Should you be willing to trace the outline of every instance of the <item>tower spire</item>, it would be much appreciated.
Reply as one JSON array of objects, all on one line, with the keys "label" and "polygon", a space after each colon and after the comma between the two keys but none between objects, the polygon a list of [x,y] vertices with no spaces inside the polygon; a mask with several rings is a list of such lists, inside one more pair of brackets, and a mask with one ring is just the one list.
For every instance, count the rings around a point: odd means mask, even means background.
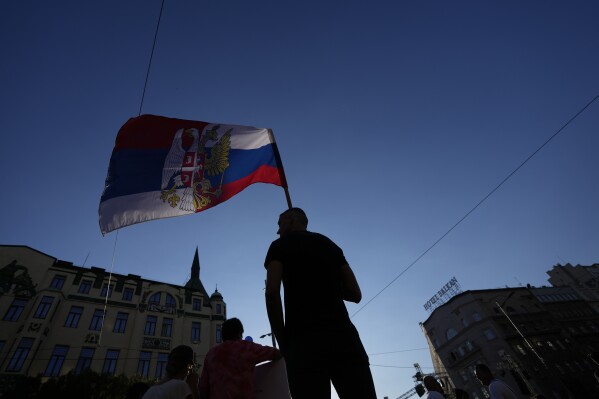
[{"label": "tower spire", "polygon": [[198,251],[198,247],[196,245],[196,248],[194,258],[192,263],[191,272],[191,279],[199,279],[200,268]]}]

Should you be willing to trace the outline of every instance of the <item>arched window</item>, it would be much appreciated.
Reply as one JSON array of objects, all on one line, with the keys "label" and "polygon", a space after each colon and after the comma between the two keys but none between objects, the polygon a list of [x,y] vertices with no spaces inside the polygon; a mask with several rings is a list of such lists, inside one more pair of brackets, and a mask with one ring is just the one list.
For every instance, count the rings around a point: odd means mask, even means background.
[{"label": "arched window", "polygon": [[176,306],[176,301],[174,297],[170,294],[167,293],[166,295],[165,302],[165,306],[168,307],[175,308]]},{"label": "arched window", "polygon": [[153,305],[160,305],[161,297],[161,293],[156,293],[149,297],[148,304]]},{"label": "arched window", "polygon": [[448,341],[450,340],[457,335],[457,331],[454,329],[452,328],[448,328],[446,332],[446,337]]}]

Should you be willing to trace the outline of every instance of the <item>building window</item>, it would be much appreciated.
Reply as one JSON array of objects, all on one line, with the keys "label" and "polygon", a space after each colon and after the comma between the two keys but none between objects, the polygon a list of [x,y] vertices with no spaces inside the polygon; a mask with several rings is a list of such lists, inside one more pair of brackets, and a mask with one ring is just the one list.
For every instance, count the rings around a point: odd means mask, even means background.
[{"label": "building window", "polygon": [[82,280],[79,286],[78,293],[87,294],[89,294],[90,290],[92,286],[92,281],[90,280]]},{"label": "building window", "polygon": [[66,280],[66,277],[62,275],[56,275],[52,280],[50,286],[50,288],[61,290]]},{"label": "building window", "polygon": [[196,311],[201,311],[201,299],[197,298],[193,298],[193,310]]},{"label": "building window", "polygon": [[50,377],[55,377],[59,375],[64,361],[70,347],[61,345],[56,345],[50,359],[46,369],[43,376]]},{"label": "building window", "polygon": [[464,327],[467,327],[469,324],[467,320],[468,319],[463,318],[462,320],[461,318],[461,322]]},{"label": "building window", "polygon": [[171,308],[176,308],[176,301],[174,297],[170,294],[167,293],[165,299],[165,306]]},{"label": "building window", "polygon": [[221,331],[222,333],[222,327],[221,325],[217,325],[216,328],[216,332],[215,336],[216,340],[216,343],[221,343],[222,341],[222,336]]},{"label": "building window", "polygon": [[103,321],[104,313],[102,309],[96,309],[94,312],[89,328],[89,330],[100,331],[102,327]]},{"label": "building window", "polygon": [[72,306],[68,315],[65,323],[65,327],[70,328],[77,328],[80,319],[83,311],[83,307],[76,306]]},{"label": "building window", "polygon": [[161,297],[161,293],[156,293],[151,296],[150,297],[148,301],[148,305],[160,305]]},{"label": "building window", "polygon": [[556,344],[563,350],[566,350],[566,348],[560,340],[556,340]]},{"label": "building window", "polygon": [[527,353],[523,346],[519,344],[516,344],[515,346],[515,350],[516,348],[518,352],[523,355],[527,355]]},{"label": "building window", "polygon": [[161,335],[165,337],[171,337],[172,335],[172,325],[173,319],[164,317],[163,320],[162,326]]},{"label": "building window", "polygon": [[474,312],[472,315],[473,319],[476,321],[480,321],[481,319],[481,317],[479,313],[478,312]]},{"label": "building window", "polygon": [[457,335],[457,331],[455,329],[451,328],[448,328],[446,332],[446,338],[448,341],[450,340]]},{"label": "building window", "polygon": [[217,314],[221,314],[222,310],[222,308],[221,304],[216,304],[216,312]]},{"label": "building window", "polygon": [[461,378],[463,383],[467,383],[469,380],[468,374],[465,370],[461,370],[460,369],[459,374]]},{"label": "building window", "polygon": [[32,347],[34,339],[25,337],[20,340],[19,344],[14,353],[6,369],[7,372],[19,372]]},{"label": "building window", "polygon": [[118,333],[124,333],[125,331],[128,318],[128,313],[120,312],[118,312],[117,315],[114,327],[113,332]]},{"label": "building window", "polygon": [[496,333],[495,335],[494,331],[490,328],[483,330],[483,333],[487,339],[488,340],[492,340],[496,338]]},{"label": "building window", "polygon": [[148,315],[146,321],[144,332],[145,335],[151,335],[151,336],[155,335],[156,324],[157,322],[157,317]]},{"label": "building window", "polygon": [[52,304],[54,298],[52,297],[47,296],[43,296],[39,305],[34,315],[34,318],[40,319],[44,319],[46,317],[49,310]]},{"label": "building window", "polygon": [[5,315],[3,319],[5,321],[18,321],[19,318],[27,303],[27,300],[19,299],[14,299],[10,307]]},{"label": "building window", "polygon": [[120,350],[107,350],[106,355],[106,356],[102,370],[102,373],[105,374],[110,375],[114,375],[116,370],[116,366],[118,359]]},{"label": "building window", "polygon": [[102,297],[106,297],[110,298],[112,294],[114,288],[114,284],[107,285],[109,284],[105,283],[104,284],[101,290],[100,296]]},{"label": "building window", "polygon": [[132,301],[134,292],[133,288],[125,288],[123,292],[122,300],[127,301]]},{"label": "building window", "polygon": [[542,341],[536,341],[536,345],[538,346],[539,350],[543,350],[543,345]]},{"label": "building window", "polygon": [[90,369],[95,350],[94,348],[82,347],[75,369],[75,374],[78,375],[86,370]]},{"label": "building window", "polygon": [[158,353],[158,357],[155,376],[156,378],[161,379],[164,375],[165,368],[168,361],[168,354],[166,353]]},{"label": "building window", "polygon": [[142,377],[147,378],[149,374],[149,370],[151,358],[151,352],[147,351],[141,351],[137,369],[137,374]]},{"label": "building window", "polygon": [[469,352],[473,350],[474,348],[474,347],[471,341],[467,340],[465,344],[466,344],[466,347]]},{"label": "building window", "polygon": [[191,331],[191,335],[192,341],[200,341],[201,322],[192,322]]}]

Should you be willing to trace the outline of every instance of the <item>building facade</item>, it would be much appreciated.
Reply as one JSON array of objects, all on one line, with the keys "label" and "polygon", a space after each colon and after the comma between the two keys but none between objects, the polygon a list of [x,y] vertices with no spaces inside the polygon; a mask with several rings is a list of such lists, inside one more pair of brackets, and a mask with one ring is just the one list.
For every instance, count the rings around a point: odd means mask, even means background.
[{"label": "building facade", "polygon": [[599,313],[599,262],[590,266],[584,266],[578,265],[574,266],[570,264],[563,265],[557,264],[547,273],[549,277],[548,281],[555,287],[567,286],[573,289],[594,308],[597,313]]},{"label": "building facade", "polygon": [[593,375],[595,367],[588,359],[588,353],[599,350],[599,318],[590,305],[570,287],[513,288],[466,291],[451,298],[448,302],[434,310],[429,317],[421,326],[428,341],[436,373],[447,377],[448,393],[457,388],[463,389],[474,399],[488,398],[488,392],[474,376],[474,367],[480,363],[486,364],[497,378],[504,380],[523,399],[538,394],[557,399],[591,397],[599,391],[599,386]]},{"label": "building facade", "polygon": [[104,269],[95,267],[87,268],[76,266],[25,246],[0,246],[0,374],[54,377],[71,372],[80,373],[88,369],[105,374],[162,378],[170,349],[182,344],[190,345],[194,350],[197,364],[201,365],[208,350],[221,340],[220,331],[222,323],[226,318],[226,304],[218,290],[209,297],[199,277],[200,269],[197,248],[191,267],[191,277],[185,287],[146,279],[136,275],[111,274]]}]

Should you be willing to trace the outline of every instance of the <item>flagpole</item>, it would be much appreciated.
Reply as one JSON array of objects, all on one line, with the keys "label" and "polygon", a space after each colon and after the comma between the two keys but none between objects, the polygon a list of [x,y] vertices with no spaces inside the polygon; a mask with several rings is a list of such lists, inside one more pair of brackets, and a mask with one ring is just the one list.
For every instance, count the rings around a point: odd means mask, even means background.
[{"label": "flagpole", "polygon": [[274,136],[272,129],[267,129],[268,131],[270,140],[272,145],[276,163],[280,174],[282,186],[284,190],[288,207],[290,209],[292,208],[292,204],[288,188],[288,186],[278,147],[276,142]]}]

